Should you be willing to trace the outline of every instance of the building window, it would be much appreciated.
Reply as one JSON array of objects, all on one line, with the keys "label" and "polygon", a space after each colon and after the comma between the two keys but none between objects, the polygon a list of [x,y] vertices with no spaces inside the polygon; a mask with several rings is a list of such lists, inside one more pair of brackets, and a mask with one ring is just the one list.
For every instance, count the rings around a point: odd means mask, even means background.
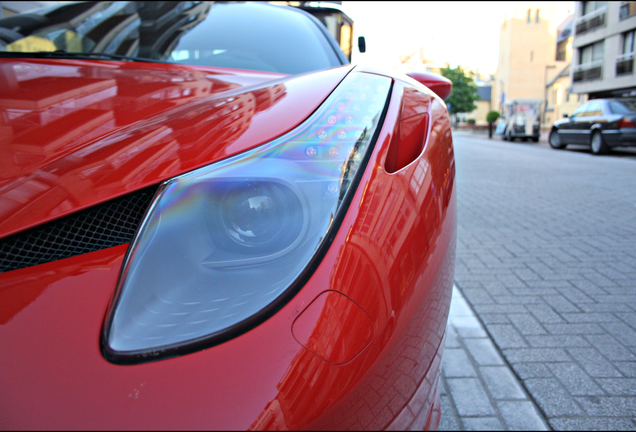
[{"label": "building window", "polygon": [[622,1],[621,4],[619,11],[619,20],[622,20],[636,14],[636,1]]},{"label": "building window", "polygon": [[578,64],[574,67],[573,78],[574,83],[575,82],[602,78],[602,68],[604,56],[604,41],[601,41],[585,46],[579,49],[579,59]]},{"label": "building window", "polygon": [[567,59],[568,44],[570,43],[570,39],[566,39],[557,44],[556,62],[557,61],[566,61]]},{"label": "building window", "polygon": [[600,41],[581,48],[580,49],[579,65],[589,64],[593,62],[602,61],[604,57],[604,41]]},{"label": "building window", "polygon": [[584,16],[604,7],[607,6],[607,1],[584,1],[583,4],[583,16]]},{"label": "building window", "polygon": [[575,23],[575,33],[580,34],[606,25],[606,19],[605,19],[607,8],[607,1],[584,1],[582,9],[582,16],[577,19]]},{"label": "building window", "polygon": [[533,56],[534,52],[532,51],[531,50],[530,57],[530,62],[533,62]]},{"label": "building window", "polygon": [[536,9],[535,23],[539,23],[540,19],[540,9]]},{"label": "building window", "polygon": [[634,48],[635,30],[621,34],[621,40],[622,44],[621,49],[621,54],[616,59],[616,75],[632,74],[634,67]]},{"label": "building window", "polygon": [[530,23],[531,21],[531,9],[528,9],[527,14],[527,23]]},{"label": "building window", "polygon": [[635,31],[633,30],[629,32],[627,32],[622,34],[622,54],[626,54],[633,53],[634,51],[634,41]]}]

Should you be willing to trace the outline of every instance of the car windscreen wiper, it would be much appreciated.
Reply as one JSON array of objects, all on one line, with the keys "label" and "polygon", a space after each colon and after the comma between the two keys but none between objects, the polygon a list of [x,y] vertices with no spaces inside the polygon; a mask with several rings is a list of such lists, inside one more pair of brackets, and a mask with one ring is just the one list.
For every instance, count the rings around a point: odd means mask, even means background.
[{"label": "car windscreen wiper", "polygon": [[163,61],[145,58],[93,52],[89,53],[83,53],[67,52],[63,50],[58,50],[56,51],[22,52],[0,52],[0,57],[11,58],[48,58],[71,59],[106,59],[141,62],[166,63]]}]

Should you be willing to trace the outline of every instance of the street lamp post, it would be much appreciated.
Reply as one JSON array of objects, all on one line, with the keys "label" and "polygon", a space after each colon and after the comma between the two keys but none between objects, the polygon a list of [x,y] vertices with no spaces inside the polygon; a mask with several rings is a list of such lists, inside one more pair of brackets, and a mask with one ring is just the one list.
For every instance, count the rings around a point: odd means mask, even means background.
[{"label": "street lamp post", "polygon": [[544,99],[545,101],[544,106],[542,123],[545,125],[546,119],[546,114],[548,106],[547,82],[547,73],[548,69],[552,68],[556,68],[556,65],[547,65],[545,66],[544,75]]}]

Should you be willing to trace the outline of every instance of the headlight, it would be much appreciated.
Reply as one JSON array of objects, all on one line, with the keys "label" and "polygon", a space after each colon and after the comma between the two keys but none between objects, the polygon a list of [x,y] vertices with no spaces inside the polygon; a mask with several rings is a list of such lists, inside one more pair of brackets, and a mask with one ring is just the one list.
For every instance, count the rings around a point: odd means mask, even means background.
[{"label": "headlight", "polygon": [[365,73],[351,73],[308,120],[291,132],[258,148],[167,181],[162,185],[127,254],[115,298],[104,327],[103,354],[113,362],[133,363],[195,351],[221,342],[253,328],[276,312],[298,291],[328,247],[330,233],[345,210],[357,177],[366,162],[387,101],[391,85],[391,78]]}]

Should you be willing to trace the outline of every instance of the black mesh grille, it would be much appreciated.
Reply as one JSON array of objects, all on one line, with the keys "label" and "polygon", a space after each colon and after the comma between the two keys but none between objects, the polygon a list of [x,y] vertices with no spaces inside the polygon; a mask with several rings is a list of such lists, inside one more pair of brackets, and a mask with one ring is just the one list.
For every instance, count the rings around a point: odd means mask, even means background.
[{"label": "black mesh grille", "polygon": [[70,257],[111,247],[131,242],[156,191],[157,187],[153,186],[51,222],[0,240],[0,273]]}]

